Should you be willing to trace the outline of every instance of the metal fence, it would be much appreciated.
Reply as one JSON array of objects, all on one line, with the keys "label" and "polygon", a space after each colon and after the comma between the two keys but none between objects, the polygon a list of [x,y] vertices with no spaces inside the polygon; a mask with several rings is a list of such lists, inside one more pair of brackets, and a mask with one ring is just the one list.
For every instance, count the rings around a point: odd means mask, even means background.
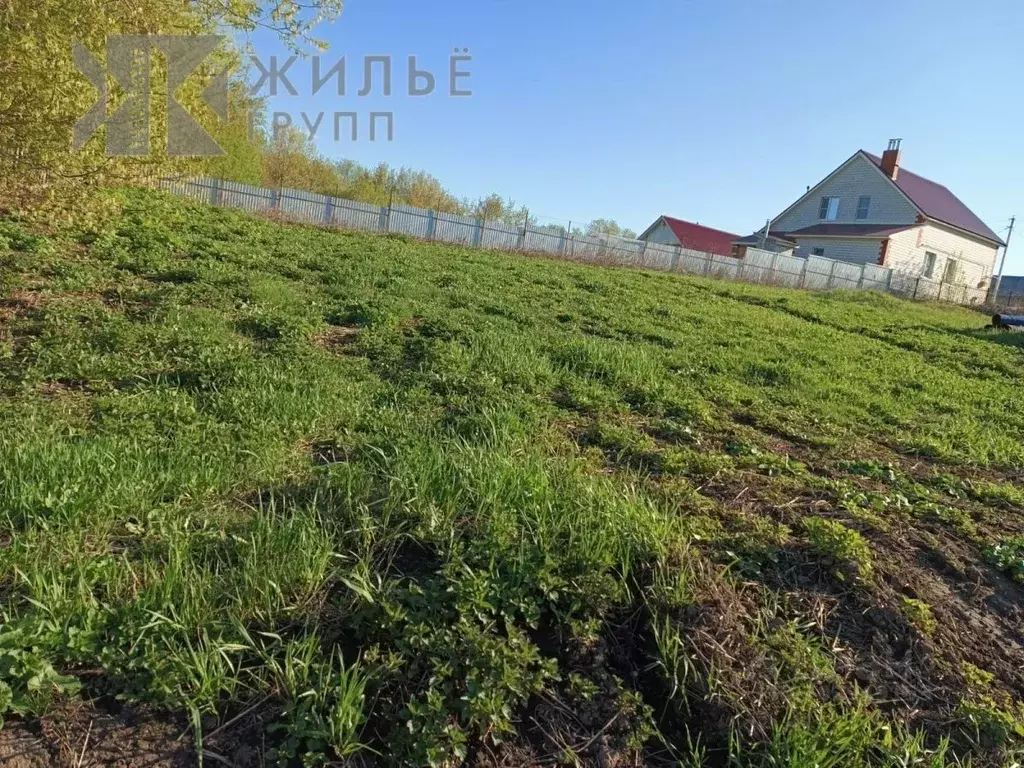
[{"label": "metal fence", "polygon": [[1000,291],[998,297],[991,301],[991,307],[993,311],[1006,312],[1011,312],[1017,314],[1024,314],[1024,292],[1008,292]]},{"label": "metal fence", "polygon": [[1024,276],[1007,276],[1002,277],[998,294],[991,302],[993,310],[1004,312],[1011,312],[1020,313],[1024,312]]},{"label": "metal fence", "polygon": [[745,265],[743,278],[756,282],[813,290],[847,289],[852,290],[877,290],[912,299],[940,301],[969,305],[983,305],[987,298],[987,290],[956,283],[932,280],[921,275],[897,271],[871,263],[853,263],[813,256],[804,258],[748,248],[744,259]]},{"label": "metal fence", "polygon": [[984,304],[987,291],[898,272],[873,264],[859,264],[818,257],[804,258],[748,248],[743,259],[611,236],[581,235],[564,226],[524,224],[520,226],[464,215],[445,213],[399,204],[380,206],[290,189],[270,189],[213,179],[164,179],[158,186],[176,194],[218,206],[237,208],[312,223],[348,229],[404,234],[412,237],[478,248],[539,254],[597,264],[637,267],[813,290],[854,289],[881,290],[909,298],[948,301],[963,304]]}]

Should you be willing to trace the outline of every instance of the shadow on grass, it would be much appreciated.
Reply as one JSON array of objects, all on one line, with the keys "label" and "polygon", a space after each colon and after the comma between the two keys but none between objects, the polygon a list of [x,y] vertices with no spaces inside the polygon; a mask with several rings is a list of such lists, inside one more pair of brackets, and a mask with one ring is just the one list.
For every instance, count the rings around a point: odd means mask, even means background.
[{"label": "shadow on grass", "polygon": [[1011,347],[1024,351],[1024,332],[1004,331],[996,330],[992,328],[984,328],[976,330],[956,330],[952,333],[970,338],[986,341],[993,343]]}]

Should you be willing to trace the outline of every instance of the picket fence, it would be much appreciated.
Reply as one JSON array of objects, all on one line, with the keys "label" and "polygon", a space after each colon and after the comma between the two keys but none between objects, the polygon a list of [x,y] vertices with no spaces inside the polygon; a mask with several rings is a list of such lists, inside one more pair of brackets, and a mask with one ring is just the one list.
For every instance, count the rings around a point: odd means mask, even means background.
[{"label": "picket fence", "polygon": [[446,213],[399,204],[381,206],[291,189],[271,189],[214,179],[164,179],[158,186],[175,194],[214,205],[272,214],[290,219],[348,229],[405,234],[412,237],[477,248],[539,254],[591,263],[661,270],[820,291],[839,289],[879,290],[911,298],[974,304],[985,303],[986,291],[899,272],[873,264],[859,264],[812,256],[805,258],[748,248],[742,259],[671,246],[609,236],[579,235],[562,226],[515,225],[464,215]]}]

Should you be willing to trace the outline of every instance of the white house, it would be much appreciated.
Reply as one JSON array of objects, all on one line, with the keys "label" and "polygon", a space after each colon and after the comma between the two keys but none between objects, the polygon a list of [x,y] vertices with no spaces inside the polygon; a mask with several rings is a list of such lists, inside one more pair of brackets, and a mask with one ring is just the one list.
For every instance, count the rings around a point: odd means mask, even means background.
[{"label": "white house", "polygon": [[733,255],[733,243],[737,240],[738,235],[695,223],[663,215],[656,220],[637,238],[650,243],[679,246],[685,249],[727,256]]},{"label": "white house", "polygon": [[875,263],[909,275],[975,288],[987,288],[993,274],[998,250],[1005,243],[947,188],[901,168],[900,140],[893,140],[880,158],[861,149],[774,219],[767,239],[762,231],[736,241],[737,249],[752,246],[777,251],[794,249],[797,256],[818,256],[857,263]]}]

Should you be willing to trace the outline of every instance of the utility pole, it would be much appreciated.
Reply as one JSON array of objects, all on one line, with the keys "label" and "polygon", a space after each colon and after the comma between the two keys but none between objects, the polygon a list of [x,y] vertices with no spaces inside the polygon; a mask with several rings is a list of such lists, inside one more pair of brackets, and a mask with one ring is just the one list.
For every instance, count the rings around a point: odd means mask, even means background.
[{"label": "utility pole", "polygon": [[997,303],[1005,264],[1007,250],[1011,239],[1015,223],[1015,217],[1011,217],[1008,233],[1005,242],[1002,259],[1000,265],[998,274],[993,293],[992,300],[993,304]]},{"label": "utility pole", "polygon": [[759,246],[761,250],[765,250],[766,248],[767,241],[770,235],[770,228],[772,224],[773,220],[768,218],[763,233],[759,241]]}]

